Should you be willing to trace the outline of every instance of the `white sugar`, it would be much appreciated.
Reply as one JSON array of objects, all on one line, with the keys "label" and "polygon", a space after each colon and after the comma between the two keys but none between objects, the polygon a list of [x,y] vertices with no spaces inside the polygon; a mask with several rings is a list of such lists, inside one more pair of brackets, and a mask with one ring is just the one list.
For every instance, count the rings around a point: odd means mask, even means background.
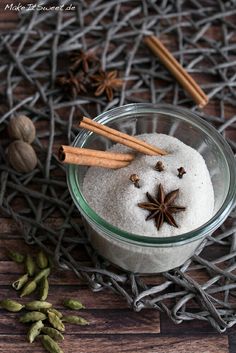
[{"label": "white sugar", "polygon": [[[115,170],[94,167],[90,167],[85,176],[83,184],[83,192],[86,199],[92,209],[108,222],[117,227],[131,233],[147,236],[159,237],[167,237],[176,235],[190,231],[197,228],[210,219],[213,213],[214,205],[214,193],[209,173],[204,160],[198,152],[175,138],[167,135],[154,133],[152,134],[144,134],[138,137],[169,152],[167,156],[149,156],[138,154],[134,161],[127,167]],[[185,211],[174,214],[174,217],[179,227],[177,228],[165,223],[158,232],[154,220],[145,221],[145,219],[149,212],[138,207],[138,203],[146,201],[146,191],[155,196],[160,183],[162,184],[166,193],[179,188],[179,195],[175,201],[176,205],[187,207]],[[140,189],[136,188],[129,179],[131,174],[137,174],[140,178]],[[165,170],[161,172],[156,171],[154,168],[157,161],[162,161],[164,165]],[[112,150],[125,152],[131,150],[118,144],[112,147]],[[182,179],[177,176],[179,167],[183,167],[186,171]]]}]

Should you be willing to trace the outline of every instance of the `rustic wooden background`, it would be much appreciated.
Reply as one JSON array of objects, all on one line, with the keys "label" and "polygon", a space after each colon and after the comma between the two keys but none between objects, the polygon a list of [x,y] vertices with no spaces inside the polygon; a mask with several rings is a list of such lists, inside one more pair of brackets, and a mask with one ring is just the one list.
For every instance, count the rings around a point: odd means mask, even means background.
[{"label": "rustic wooden background", "polygon": [[[144,310],[140,313],[135,313],[128,309],[125,301],[109,291],[93,293],[72,273],[58,270],[53,272],[50,278],[50,292],[48,300],[53,303],[56,308],[61,309],[62,298],[71,297],[79,298],[86,307],[82,315],[91,322],[89,326],[81,327],[67,325],[65,339],[61,346],[65,353],[84,352],[88,353],[99,352],[146,352],[169,353],[173,352],[190,353],[200,352],[205,353],[236,353],[236,327],[231,329],[225,334],[218,334],[207,322],[193,321],[177,325],[173,324],[165,315],[154,310]],[[16,224],[10,218],[0,218],[0,298],[18,298],[9,285],[24,271],[21,267],[15,264],[7,258],[5,248],[17,248],[23,251],[33,251],[23,241]],[[0,308],[0,352],[18,353],[25,352],[40,353],[45,351],[38,342],[30,345],[26,340],[26,332],[28,327],[18,323],[19,314],[7,313]],[[0,30],[5,32],[15,27],[17,22],[17,13],[13,11],[4,11],[5,5],[12,2],[1,0],[0,9]],[[22,4],[30,1],[21,1]],[[13,0],[14,4],[19,3]]]}]

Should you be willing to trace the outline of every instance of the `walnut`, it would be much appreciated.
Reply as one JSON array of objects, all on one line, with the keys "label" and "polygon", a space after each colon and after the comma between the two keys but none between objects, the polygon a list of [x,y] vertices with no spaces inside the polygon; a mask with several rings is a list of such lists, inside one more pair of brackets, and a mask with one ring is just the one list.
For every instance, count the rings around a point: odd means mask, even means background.
[{"label": "walnut", "polygon": [[32,146],[24,141],[17,140],[13,142],[8,146],[7,155],[7,157],[10,164],[15,170],[21,173],[26,173],[31,171],[36,167],[37,163],[37,157],[35,152]]},{"label": "walnut", "polygon": [[20,115],[16,117],[11,119],[9,124],[8,127],[8,133],[11,139],[21,140],[30,144],[34,141],[35,137],[35,128],[34,124],[27,116],[23,115]]}]

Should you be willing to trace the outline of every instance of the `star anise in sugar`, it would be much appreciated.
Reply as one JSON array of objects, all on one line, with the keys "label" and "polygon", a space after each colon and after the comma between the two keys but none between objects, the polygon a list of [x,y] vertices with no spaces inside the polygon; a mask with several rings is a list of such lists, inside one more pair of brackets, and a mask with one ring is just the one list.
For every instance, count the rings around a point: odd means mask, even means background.
[{"label": "star anise in sugar", "polygon": [[84,77],[81,75],[77,76],[75,75],[70,71],[69,71],[66,76],[61,76],[57,77],[56,82],[56,84],[64,89],[64,91],[74,98],[80,93],[82,92],[84,93],[87,91],[85,85],[84,81]]},{"label": "star anise in sugar", "polygon": [[90,65],[91,64],[92,64],[99,61],[93,50],[89,50],[86,52],[82,51],[84,50],[79,50],[78,52],[74,53],[71,54],[70,59],[72,63],[71,67],[70,65],[71,70],[75,71],[81,68],[82,66],[83,71],[86,73],[88,73]]},{"label": "star anise in sugar", "polygon": [[171,226],[178,227],[178,226],[172,214],[183,211],[187,208],[173,204],[179,193],[179,189],[174,190],[166,195],[165,194],[162,184],[159,184],[157,195],[156,197],[151,196],[147,191],[146,195],[149,201],[149,202],[138,203],[139,207],[150,211],[150,213],[145,220],[147,221],[154,218],[157,229],[158,231],[165,221]]},{"label": "star anise in sugar", "polygon": [[91,76],[91,79],[96,82],[95,83],[94,85],[98,87],[97,88],[95,92],[95,96],[99,96],[103,94],[105,92],[108,99],[110,102],[113,98],[113,91],[118,89],[122,85],[123,81],[122,80],[118,78],[118,74],[117,70],[116,70],[108,72],[102,71],[101,70],[98,74]]}]

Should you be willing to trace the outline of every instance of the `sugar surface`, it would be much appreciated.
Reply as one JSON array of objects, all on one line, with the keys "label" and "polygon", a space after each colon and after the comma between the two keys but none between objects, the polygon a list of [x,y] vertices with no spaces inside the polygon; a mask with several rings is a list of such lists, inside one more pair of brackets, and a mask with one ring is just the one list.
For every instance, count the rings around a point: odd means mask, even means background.
[{"label": "sugar surface", "polygon": [[[83,191],[84,195],[92,209],[108,222],[121,229],[136,234],[157,237],[157,236],[164,237],[172,236],[187,232],[195,229],[210,219],[213,213],[214,205],[214,193],[209,173],[204,160],[200,154],[195,150],[174,137],[162,134],[152,133],[137,136],[149,143],[166,150],[169,154],[165,156],[149,156],[138,154],[134,161],[127,167],[115,170],[94,167],[90,167],[85,176],[83,184]],[[147,190],[152,196],[156,195],[159,183],[162,184],[166,193],[179,188],[179,195],[175,202],[176,205],[185,206],[187,210],[175,214],[175,219],[179,227],[175,228],[165,222],[158,232],[154,220],[144,221],[149,212],[138,207],[138,203],[147,201],[146,194]],[[136,188],[129,180],[130,174],[137,174],[140,178],[141,189]],[[130,149],[117,144],[112,147],[112,151],[130,152]],[[154,169],[155,164],[159,160],[163,162],[165,169],[163,172],[159,172]],[[182,166],[187,172],[182,179],[177,177],[177,169]]]}]

